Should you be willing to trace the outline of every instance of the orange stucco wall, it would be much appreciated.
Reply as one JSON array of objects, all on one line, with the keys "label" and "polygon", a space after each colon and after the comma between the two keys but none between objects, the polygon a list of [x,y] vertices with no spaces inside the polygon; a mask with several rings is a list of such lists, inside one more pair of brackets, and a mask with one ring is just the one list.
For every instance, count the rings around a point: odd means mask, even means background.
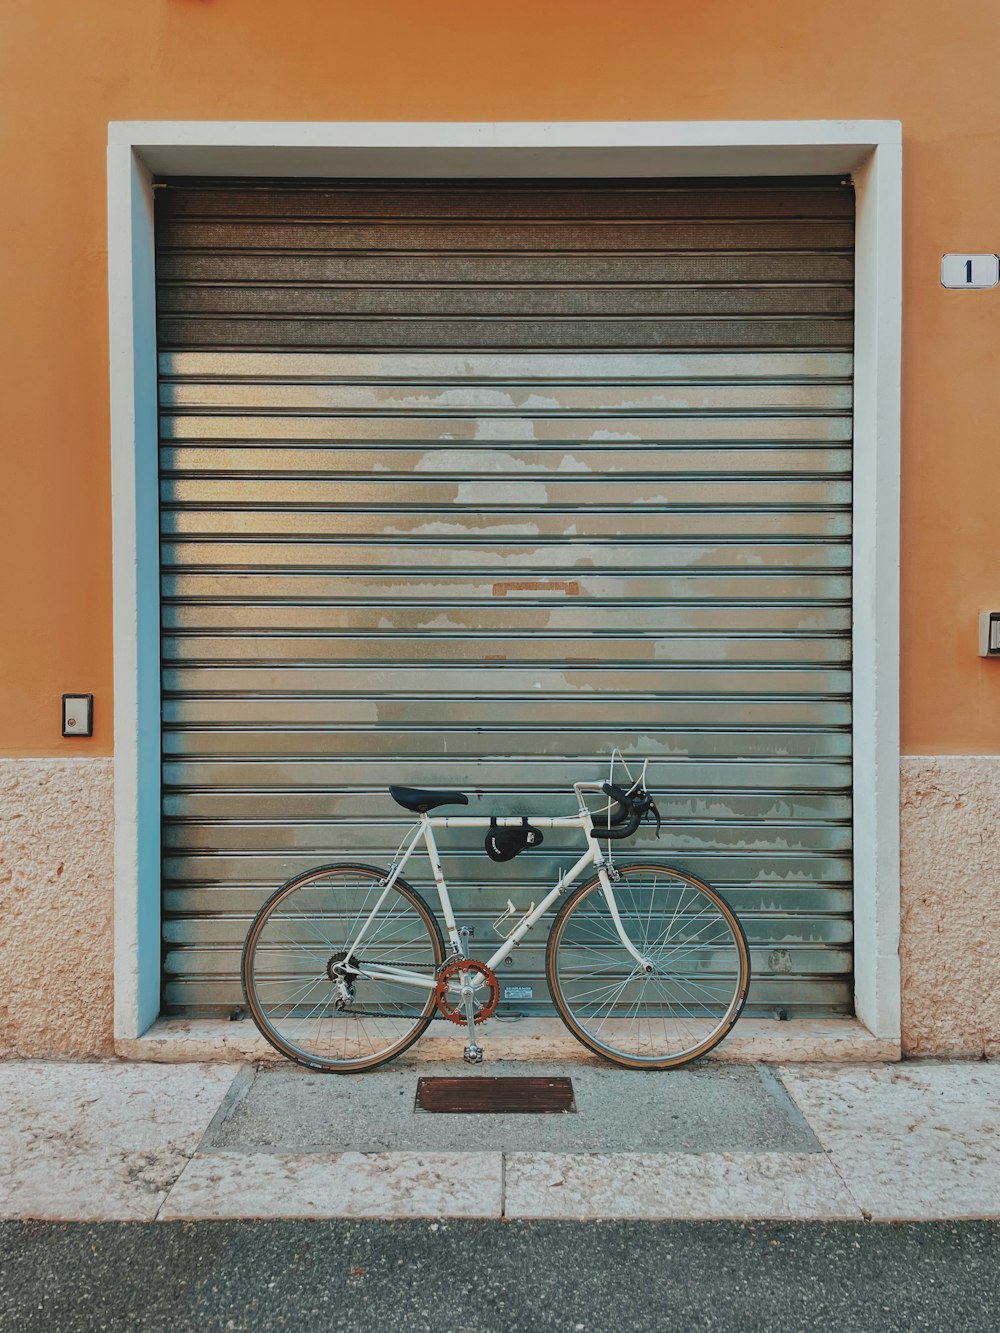
[{"label": "orange stucco wall", "polygon": [[[904,122],[905,244],[903,511],[903,749],[909,752],[1000,753],[1000,665],[976,657],[976,612],[1000,601],[997,518],[1000,495],[1000,292],[944,293],[937,280],[942,250],[1000,250],[1000,7],[992,0],[958,0],[947,7],[927,0],[705,0],[698,5],[649,0],[515,0],[483,7],[457,0],[88,0],[7,0],[0,14],[0,132],[3,168],[0,439],[4,458],[0,530],[3,630],[0,640],[0,755],[110,754],[112,666],[104,147],[110,119],[412,120],[893,118]],[[96,735],[92,741],[60,741],[57,698],[68,689],[96,694]]]}]

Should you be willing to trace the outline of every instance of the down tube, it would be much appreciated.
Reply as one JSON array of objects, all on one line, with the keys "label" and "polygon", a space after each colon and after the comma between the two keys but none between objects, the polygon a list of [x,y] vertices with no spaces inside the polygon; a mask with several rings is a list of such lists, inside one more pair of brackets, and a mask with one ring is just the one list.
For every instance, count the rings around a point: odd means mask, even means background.
[{"label": "down tube", "polygon": [[492,970],[502,963],[513,949],[536,923],[568,885],[575,881],[582,869],[589,864],[595,864],[595,854],[591,848],[557,883],[530,914],[525,916],[507,938],[505,942],[487,962],[487,966]]}]

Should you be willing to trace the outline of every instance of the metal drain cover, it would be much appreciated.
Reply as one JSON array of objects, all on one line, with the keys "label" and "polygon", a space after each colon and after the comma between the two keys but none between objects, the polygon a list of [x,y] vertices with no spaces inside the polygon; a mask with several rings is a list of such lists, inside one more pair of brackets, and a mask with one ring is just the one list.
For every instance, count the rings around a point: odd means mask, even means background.
[{"label": "metal drain cover", "polygon": [[418,1079],[414,1111],[441,1113],[544,1114],[577,1112],[572,1079],[563,1077],[422,1077]]}]

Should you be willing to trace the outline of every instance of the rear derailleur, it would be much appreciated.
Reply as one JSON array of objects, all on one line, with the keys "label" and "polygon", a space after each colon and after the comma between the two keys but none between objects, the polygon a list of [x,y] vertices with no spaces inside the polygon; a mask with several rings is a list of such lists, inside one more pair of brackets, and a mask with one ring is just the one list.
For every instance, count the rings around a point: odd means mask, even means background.
[{"label": "rear derailleur", "polygon": [[327,964],[326,971],[329,978],[335,987],[334,1007],[340,1012],[346,1009],[355,1001],[354,979],[361,974],[353,959],[349,958],[346,952],[342,951],[332,955]]}]

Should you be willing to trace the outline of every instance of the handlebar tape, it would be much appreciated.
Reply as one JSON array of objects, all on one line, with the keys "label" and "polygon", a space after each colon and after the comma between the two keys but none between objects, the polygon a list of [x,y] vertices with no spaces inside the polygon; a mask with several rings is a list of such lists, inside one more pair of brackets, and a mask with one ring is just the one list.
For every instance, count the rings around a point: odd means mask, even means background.
[{"label": "handlebar tape", "polygon": [[608,818],[607,823],[594,822],[594,833],[601,838],[619,839],[631,836],[636,832],[641,824],[644,812],[643,808],[637,808],[630,793],[612,783],[604,783],[601,790],[616,801],[618,808]]}]

